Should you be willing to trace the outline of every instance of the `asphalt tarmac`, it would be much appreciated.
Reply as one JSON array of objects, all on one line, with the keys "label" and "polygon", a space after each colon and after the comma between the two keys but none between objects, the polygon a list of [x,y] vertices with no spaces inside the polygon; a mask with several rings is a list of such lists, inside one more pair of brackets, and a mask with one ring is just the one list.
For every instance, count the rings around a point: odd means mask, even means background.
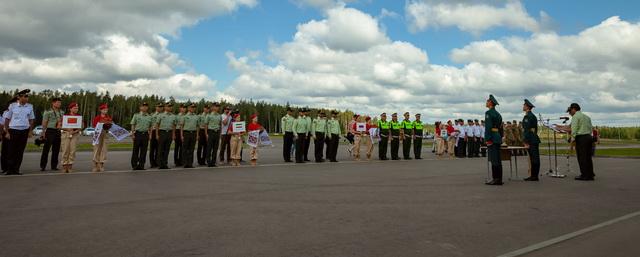
[{"label": "asphalt tarmac", "polygon": [[[23,168],[24,176],[0,176],[0,222],[0,256],[318,256],[497,256],[527,247],[632,213],[640,211],[640,159],[595,158],[596,181],[584,182],[571,179],[578,173],[574,158],[568,178],[560,179],[544,176],[540,182],[507,181],[503,187],[483,186],[487,171],[486,158],[437,160],[429,149],[423,149],[424,160],[392,161],[348,161],[345,147],[340,150],[339,163],[290,164],[281,162],[281,147],[260,148],[261,158],[258,168],[248,166],[186,169],[130,171],[129,152],[110,152],[106,172],[101,174],[89,173],[89,152],[79,153],[74,174],[42,173],[38,171],[39,153],[26,153]],[[528,256],[639,256],[640,246],[635,243],[640,236],[640,215],[531,252]],[[525,158],[519,157],[520,178],[525,176],[527,165]],[[542,158],[542,171],[548,170],[548,158]],[[562,171],[566,169],[566,158],[558,160]],[[509,163],[505,161],[505,179],[509,176]]]}]

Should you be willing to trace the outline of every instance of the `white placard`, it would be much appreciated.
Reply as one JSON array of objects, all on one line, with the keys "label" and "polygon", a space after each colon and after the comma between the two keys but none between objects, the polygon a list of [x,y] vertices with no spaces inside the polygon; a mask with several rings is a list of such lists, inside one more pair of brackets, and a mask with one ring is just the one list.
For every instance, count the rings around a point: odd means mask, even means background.
[{"label": "white placard", "polygon": [[264,130],[259,134],[260,145],[272,145],[272,142],[266,130]]},{"label": "white placard", "polygon": [[121,141],[126,138],[130,135],[129,131],[121,127],[116,124],[112,124],[112,125],[109,130],[109,132],[117,141]]},{"label": "white placard", "polygon": [[259,130],[248,131],[247,143],[249,146],[254,147],[258,147],[259,140],[259,136],[260,132]]},{"label": "white placard", "polygon": [[245,132],[246,130],[245,126],[245,122],[239,121],[241,122],[232,122],[232,132],[234,133],[238,133]]},{"label": "white placard", "polygon": [[381,140],[381,138],[378,132],[378,128],[370,128],[369,131],[370,137],[373,143],[376,143]]},{"label": "white placard", "polygon": [[359,132],[366,132],[366,123],[356,123],[356,131]]},{"label": "white placard", "polygon": [[64,115],[62,121],[62,128],[65,129],[81,129],[83,123],[82,116],[70,115]]},{"label": "white placard", "polygon": [[92,137],[92,145],[98,145],[99,143],[100,134],[102,133],[103,129],[103,123],[97,123],[95,128],[94,133]]}]

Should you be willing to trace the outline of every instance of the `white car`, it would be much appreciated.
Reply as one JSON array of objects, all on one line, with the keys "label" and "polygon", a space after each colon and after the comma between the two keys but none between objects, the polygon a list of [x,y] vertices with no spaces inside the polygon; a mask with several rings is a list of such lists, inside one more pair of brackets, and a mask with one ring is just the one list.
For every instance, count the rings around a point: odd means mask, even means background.
[{"label": "white car", "polygon": [[42,134],[43,130],[42,131],[42,126],[38,125],[40,126],[36,126],[33,130],[33,134],[36,136],[40,136]]},{"label": "white car", "polygon": [[89,128],[85,128],[82,133],[85,136],[93,136],[95,132],[95,129],[91,127],[87,127]]}]

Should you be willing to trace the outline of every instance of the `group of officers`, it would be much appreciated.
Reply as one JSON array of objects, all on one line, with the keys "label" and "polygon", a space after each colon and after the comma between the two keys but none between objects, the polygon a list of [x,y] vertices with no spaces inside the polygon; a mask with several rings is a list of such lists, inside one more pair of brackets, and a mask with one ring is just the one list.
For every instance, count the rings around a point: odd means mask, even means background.
[{"label": "group of officers", "polygon": [[[227,106],[222,110],[219,103],[205,105],[201,113],[196,113],[196,104],[181,104],[177,113],[173,113],[173,103],[156,104],[154,113],[149,113],[149,104],[141,103],[139,112],[133,115],[130,123],[133,146],[130,166],[135,170],[144,170],[148,147],[151,168],[168,169],[169,148],[174,144],[174,165],[186,168],[194,168],[194,150],[198,165],[215,167],[219,156],[221,162],[230,162],[230,128],[232,117],[239,112]],[[326,113],[320,112],[315,120],[310,117],[308,108],[301,108],[295,118],[293,108],[287,108],[287,114],[280,120],[283,133],[283,158],[285,162],[293,162],[291,155],[295,151],[295,163],[309,162],[308,154],[311,141],[315,141],[315,162],[324,162],[325,158],[331,162],[337,162],[338,147],[342,133],[337,111],[331,111],[331,117],[327,118]],[[414,122],[410,120],[410,114],[406,112],[402,121],[398,120],[398,113],[392,113],[390,121],[384,112],[374,125],[370,118],[365,119],[365,130],[355,129],[361,117],[356,114],[346,126],[347,134],[354,133],[361,137],[374,138],[368,133],[374,132],[379,140],[378,154],[380,160],[387,160],[387,146],[391,143],[391,160],[399,160],[400,141],[403,146],[403,159],[408,160],[413,145],[414,159],[420,159],[424,129],[420,114],[416,114]],[[502,185],[502,167],[500,155],[506,128],[496,107],[499,103],[491,94],[486,102],[487,111],[483,122],[469,120],[467,126],[459,119],[455,128],[465,137],[474,140],[463,140],[456,149],[456,156],[476,157],[480,154],[480,145],[486,145],[493,178],[486,185]],[[22,90],[11,101],[0,122],[3,144],[1,156],[3,171],[9,175],[18,174],[27,141],[32,135],[35,117],[33,106],[28,103],[29,90]],[[573,118],[570,126],[558,126],[576,139],[576,151],[581,174],[576,180],[594,180],[592,153],[591,121],[576,102],[566,110]],[[530,159],[531,173],[525,181],[538,181],[540,166],[538,121],[532,110],[535,106],[525,98],[523,105],[524,117],[521,123],[522,141]],[[45,131],[47,142],[41,158],[41,167],[44,172],[48,160],[49,148],[53,149],[51,168],[57,171],[57,155],[60,148],[59,131],[51,128],[60,127],[61,112],[58,100],[52,102],[51,109],[44,111],[43,125],[50,128]]]}]

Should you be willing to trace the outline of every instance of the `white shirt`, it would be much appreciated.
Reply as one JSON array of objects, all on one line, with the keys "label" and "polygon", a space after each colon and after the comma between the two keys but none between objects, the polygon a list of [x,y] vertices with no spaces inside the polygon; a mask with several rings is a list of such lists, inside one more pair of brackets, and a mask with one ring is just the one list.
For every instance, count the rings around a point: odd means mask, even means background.
[{"label": "white shirt", "polygon": [[481,137],[481,130],[479,125],[473,125],[474,137]]},{"label": "white shirt", "polygon": [[[231,123],[231,115],[228,115],[224,113],[221,116],[221,135],[225,135],[228,133],[228,129]],[[225,126],[224,121],[228,119],[227,123]]]},{"label": "white shirt", "polygon": [[480,137],[483,138],[484,138],[485,131],[485,127],[481,125],[482,126],[479,126],[480,133]]},{"label": "white shirt", "polygon": [[19,130],[26,130],[30,128],[30,120],[34,120],[35,118],[34,110],[32,105],[28,103],[22,105],[17,102],[11,104],[8,108],[7,119],[10,119],[9,128]]},{"label": "white shirt", "polygon": [[469,137],[474,137],[474,130],[473,125],[469,126],[471,125],[465,125],[466,135]]}]

